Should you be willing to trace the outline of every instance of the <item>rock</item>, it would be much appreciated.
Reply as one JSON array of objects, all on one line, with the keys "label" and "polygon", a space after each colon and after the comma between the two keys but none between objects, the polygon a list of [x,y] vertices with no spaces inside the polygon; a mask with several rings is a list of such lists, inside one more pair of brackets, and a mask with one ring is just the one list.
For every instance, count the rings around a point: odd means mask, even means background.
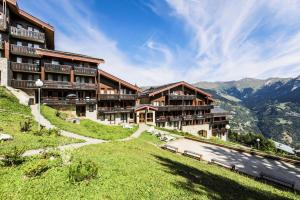
[{"label": "rock", "polygon": [[11,135],[5,134],[0,134],[0,141],[14,140],[13,139],[13,137]]}]

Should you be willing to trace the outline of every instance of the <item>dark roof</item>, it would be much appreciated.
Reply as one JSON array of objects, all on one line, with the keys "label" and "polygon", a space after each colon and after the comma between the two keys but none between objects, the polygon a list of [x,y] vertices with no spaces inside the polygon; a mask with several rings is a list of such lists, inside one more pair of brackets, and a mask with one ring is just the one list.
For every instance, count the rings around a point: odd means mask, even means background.
[{"label": "dark roof", "polygon": [[186,82],[182,81],[179,82],[176,82],[163,85],[154,87],[151,87],[143,91],[142,95],[147,95],[151,96],[155,94],[169,89],[180,85],[185,85],[187,87],[191,88],[195,90],[197,90],[197,92],[201,93],[206,96],[212,100],[210,97],[213,95],[207,93],[199,88],[192,85]]}]

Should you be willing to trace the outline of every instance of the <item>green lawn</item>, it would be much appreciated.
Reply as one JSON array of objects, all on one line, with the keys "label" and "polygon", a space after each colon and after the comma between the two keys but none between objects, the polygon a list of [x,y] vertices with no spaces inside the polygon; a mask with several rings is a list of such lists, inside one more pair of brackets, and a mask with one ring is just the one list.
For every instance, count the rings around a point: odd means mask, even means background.
[{"label": "green lawn", "polygon": [[59,137],[55,136],[36,136],[31,132],[37,130],[37,124],[35,121],[33,124],[32,131],[28,133],[24,133],[20,132],[20,122],[22,122],[27,118],[32,118],[30,107],[19,104],[19,103],[15,96],[2,87],[0,87],[0,128],[3,129],[3,132],[12,135],[14,139],[11,141],[0,142],[0,155],[5,153],[10,152],[14,149],[14,147],[20,148],[26,150],[31,149],[35,149],[43,147],[55,146],[72,143],[79,142],[79,140],[72,139],[60,136]]},{"label": "green lawn", "polygon": [[44,173],[41,177],[33,178],[24,178],[24,172],[27,166],[35,161],[28,161],[17,167],[4,167],[0,168],[0,199],[92,199],[250,199],[272,200],[281,199],[299,199],[300,197],[294,193],[281,190],[268,185],[219,167],[195,160],[163,150],[149,143],[158,140],[154,136],[146,135],[144,133],[141,138],[126,142],[113,142],[88,146],[78,149],[73,152],[75,160],[79,158],[84,159],[89,159],[95,162],[99,168],[98,174],[97,178],[89,181],[76,184],[70,183],[67,178],[68,166],[61,166],[53,168]]},{"label": "green lawn", "polygon": [[44,105],[41,107],[41,111],[44,117],[49,120],[52,124],[63,130],[69,131],[75,133],[82,135],[100,139],[109,140],[113,140],[125,138],[129,136],[135,132],[138,128],[139,127],[135,126],[131,129],[125,129],[121,126],[116,126],[104,125],[93,121],[88,119],[81,119],[80,124],[76,124],[69,122],[68,122],[61,118],[56,116],[56,110],[50,107]]}]

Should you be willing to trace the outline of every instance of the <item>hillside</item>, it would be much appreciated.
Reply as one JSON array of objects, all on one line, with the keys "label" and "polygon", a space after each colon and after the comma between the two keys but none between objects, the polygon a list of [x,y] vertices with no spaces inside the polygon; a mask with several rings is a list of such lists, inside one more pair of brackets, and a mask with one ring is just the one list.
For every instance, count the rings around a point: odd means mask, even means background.
[{"label": "hillside", "polygon": [[221,107],[232,112],[233,118],[231,123],[233,130],[242,133],[250,132],[261,133],[270,138],[289,144],[300,145],[300,103],[299,99],[300,95],[300,77],[295,78],[272,78],[264,80],[247,78],[238,81],[222,82],[216,82],[212,83],[208,82],[199,82],[195,84],[196,86],[204,89],[212,93],[217,100]]}]

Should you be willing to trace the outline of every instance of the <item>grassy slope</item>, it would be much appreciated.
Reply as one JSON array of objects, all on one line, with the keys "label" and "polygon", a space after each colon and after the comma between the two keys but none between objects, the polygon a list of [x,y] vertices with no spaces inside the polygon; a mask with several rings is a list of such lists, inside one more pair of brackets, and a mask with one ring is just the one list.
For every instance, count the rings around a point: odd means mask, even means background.
[{"label": "grassy slope", "polygon": [[41,176],[43,177],[32,179],[24,179],[23,175],[24,169],[30,163],[28,162],[17,168],[0,168],[0,199],[113,199],[260,199],[264,200],[269,199],[299,199],[299,196],[290,192],[286,192],[237,174],[228,170],[191,159],[162,150],[149,143],[158,140],[149,136],[143,135],[141,138],[127,142],[114,142],[89,146],[76,150],[75,158],[81,158],[90,159],[97,163],[99,167],[98,178],[90,181],[74,185],[67,181],[68,166],[51,169]]},{"label": "grassy slope", "polygon": [[[70,139],[65,137],[45,136],[36,136],[31,133],[20,133],[20,122],[24,121],[26,117],[27,118],[32,118],[31,112],[29,107],[19,104],[18,100],[4,88],[0,86],[0,128],[3,128],[5,133],[12,135],[14,139],[13,141],[0,142],[0,155],[4,153],[9,152],[15,147],[22,148],[26,150],[31,149],[35,149],[48,146],[56,146],[64,144],[73,143],[77,142],[80,140]],[[37,125],[38,124],[34,123],[33,130],[37,130]]]},{"label": "grassy slope", "polygon": [[66,121],[60,118],[55,115],[56,110],[47,106],[42,106],[41,111],[45,118],[49,120],[51,123],[64,130],[76,133],[81,135],[107,140],[114,140],[128,137],[136,131],[138,127],[136,125],[134,128],[130,129],[125,129],[120,126],[113,126],[103,125],[99,123],[86,119],[81,120],[80,124],[74,124]]}]

